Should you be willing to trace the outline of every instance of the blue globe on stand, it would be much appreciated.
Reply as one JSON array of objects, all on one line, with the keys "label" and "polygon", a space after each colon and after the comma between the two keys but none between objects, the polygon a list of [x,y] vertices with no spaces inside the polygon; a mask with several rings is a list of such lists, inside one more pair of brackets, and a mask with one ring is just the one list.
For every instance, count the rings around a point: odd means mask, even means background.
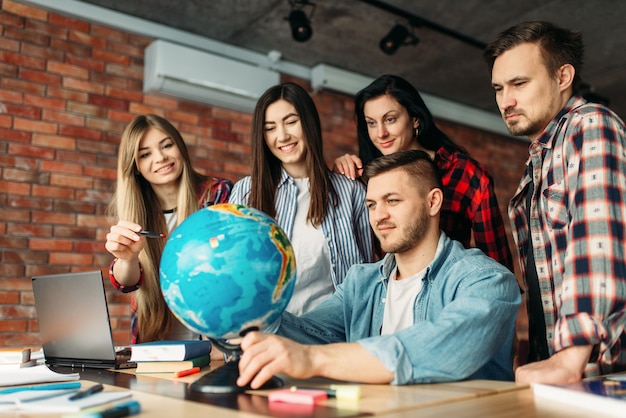
[{"label": "blue globe on stand", "polygon": [[160,263],[160,283],[166,303],[177,318],[193,331],[215,339],[227,339],[237,337],[246,330],[257,328],[262,331],[278,319],[286,307],[294,290],[296,275],[295,255],[286,234],[271,217],[256,209],[246,206],[230,204],[218,204],[200,210],[190,216],[175,229],[167,240]]},{"label": "blue globe on stand", "polygon": [[[295,255],[287,236],[272,218],[260,211],[246,206],[230,204],[218,204],[200,210],[190,216],[175,229],[167,241],[162,254],[160,266],[160,284],[166,302],[173,314],[190,329],[206,336],[224,353],[230,355],[231,361],[201,377],[189,386],[189,390],[204,393],[224,393],[239,392],[246,389],[237,386],[238,368],[238,359],[241,353],[239,345],[229,343],[227,339],[237,337],[252,329],[264,330],[278,319],[288,304],[294,289],[296,277]],[[283,380],[275,376],[264,386],[268,388],[284,386]]]}]

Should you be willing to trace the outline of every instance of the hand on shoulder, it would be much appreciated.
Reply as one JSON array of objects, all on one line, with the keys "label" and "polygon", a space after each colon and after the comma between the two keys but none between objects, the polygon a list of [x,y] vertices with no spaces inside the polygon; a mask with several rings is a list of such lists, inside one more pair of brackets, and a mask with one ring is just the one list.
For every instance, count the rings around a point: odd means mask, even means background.
[{"label": "hand on shoulder", "polygon": [[342,156],[337,158],[334,163],[333,170],[334,172],[342,174],[354,180],[362,175],[363,169],[363,165],[361,160],[358,156],[351,154],[346,153]]}]

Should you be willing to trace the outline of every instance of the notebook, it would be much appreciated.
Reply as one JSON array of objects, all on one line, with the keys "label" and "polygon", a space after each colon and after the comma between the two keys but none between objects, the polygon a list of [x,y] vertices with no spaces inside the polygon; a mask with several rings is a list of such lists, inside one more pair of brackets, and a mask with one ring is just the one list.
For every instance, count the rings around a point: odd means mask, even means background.
[{"label": "notebook", "polygon": [[135,367],[135,363],[129,362],[130,350],[120,351],[114,346],[103,280],[101,270],[93,271],[35,276],[31,280],[46,364],[79,368],[126,368]]}]

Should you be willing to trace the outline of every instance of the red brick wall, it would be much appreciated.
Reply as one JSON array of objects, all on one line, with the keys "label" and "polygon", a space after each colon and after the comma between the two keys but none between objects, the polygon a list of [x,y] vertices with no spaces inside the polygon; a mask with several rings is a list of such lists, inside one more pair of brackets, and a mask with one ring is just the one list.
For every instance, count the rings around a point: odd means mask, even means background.
[{"label": "red brick wall", "polygon": [[[99,269],[106,275],[111,257],[103,248],[110,221],[103,215],[114,188],[117,147],[123,127],[137,114],[155,113],[166,117],[178,127],[191,149],[195,166],[202,172],[237,180],[248,173],[250,115],[160,95],[142,93],[143,51],[151,39],[4,0],[0,16],[0,346],[39,345],[39,338],[30,280],[33,275]],[[489,168],[494,176],[503,214],[508,200],[515,189],[527,151],[526,143],[442,122],[441,127]],[[323,92],[314,95],[323,123],[326,155],[329,165],[337,155],[356,150],[352,97]],[[117,292],[105,281],[116,345],[126,344],[129,338],[129,298]]]}]

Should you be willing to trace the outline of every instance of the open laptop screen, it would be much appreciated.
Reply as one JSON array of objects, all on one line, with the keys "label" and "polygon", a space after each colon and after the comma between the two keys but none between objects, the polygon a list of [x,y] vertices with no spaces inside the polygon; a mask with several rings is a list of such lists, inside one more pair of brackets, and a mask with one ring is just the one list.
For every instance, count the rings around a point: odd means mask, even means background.
[{"label": "open laptop screen", "polygon": [[101,271],[92,271],[36,276],[32,278],[33,291],[44,355],[48,364],[78,367],[118,368],[131,366],[116,358],[109,317],[102,275]]}]

